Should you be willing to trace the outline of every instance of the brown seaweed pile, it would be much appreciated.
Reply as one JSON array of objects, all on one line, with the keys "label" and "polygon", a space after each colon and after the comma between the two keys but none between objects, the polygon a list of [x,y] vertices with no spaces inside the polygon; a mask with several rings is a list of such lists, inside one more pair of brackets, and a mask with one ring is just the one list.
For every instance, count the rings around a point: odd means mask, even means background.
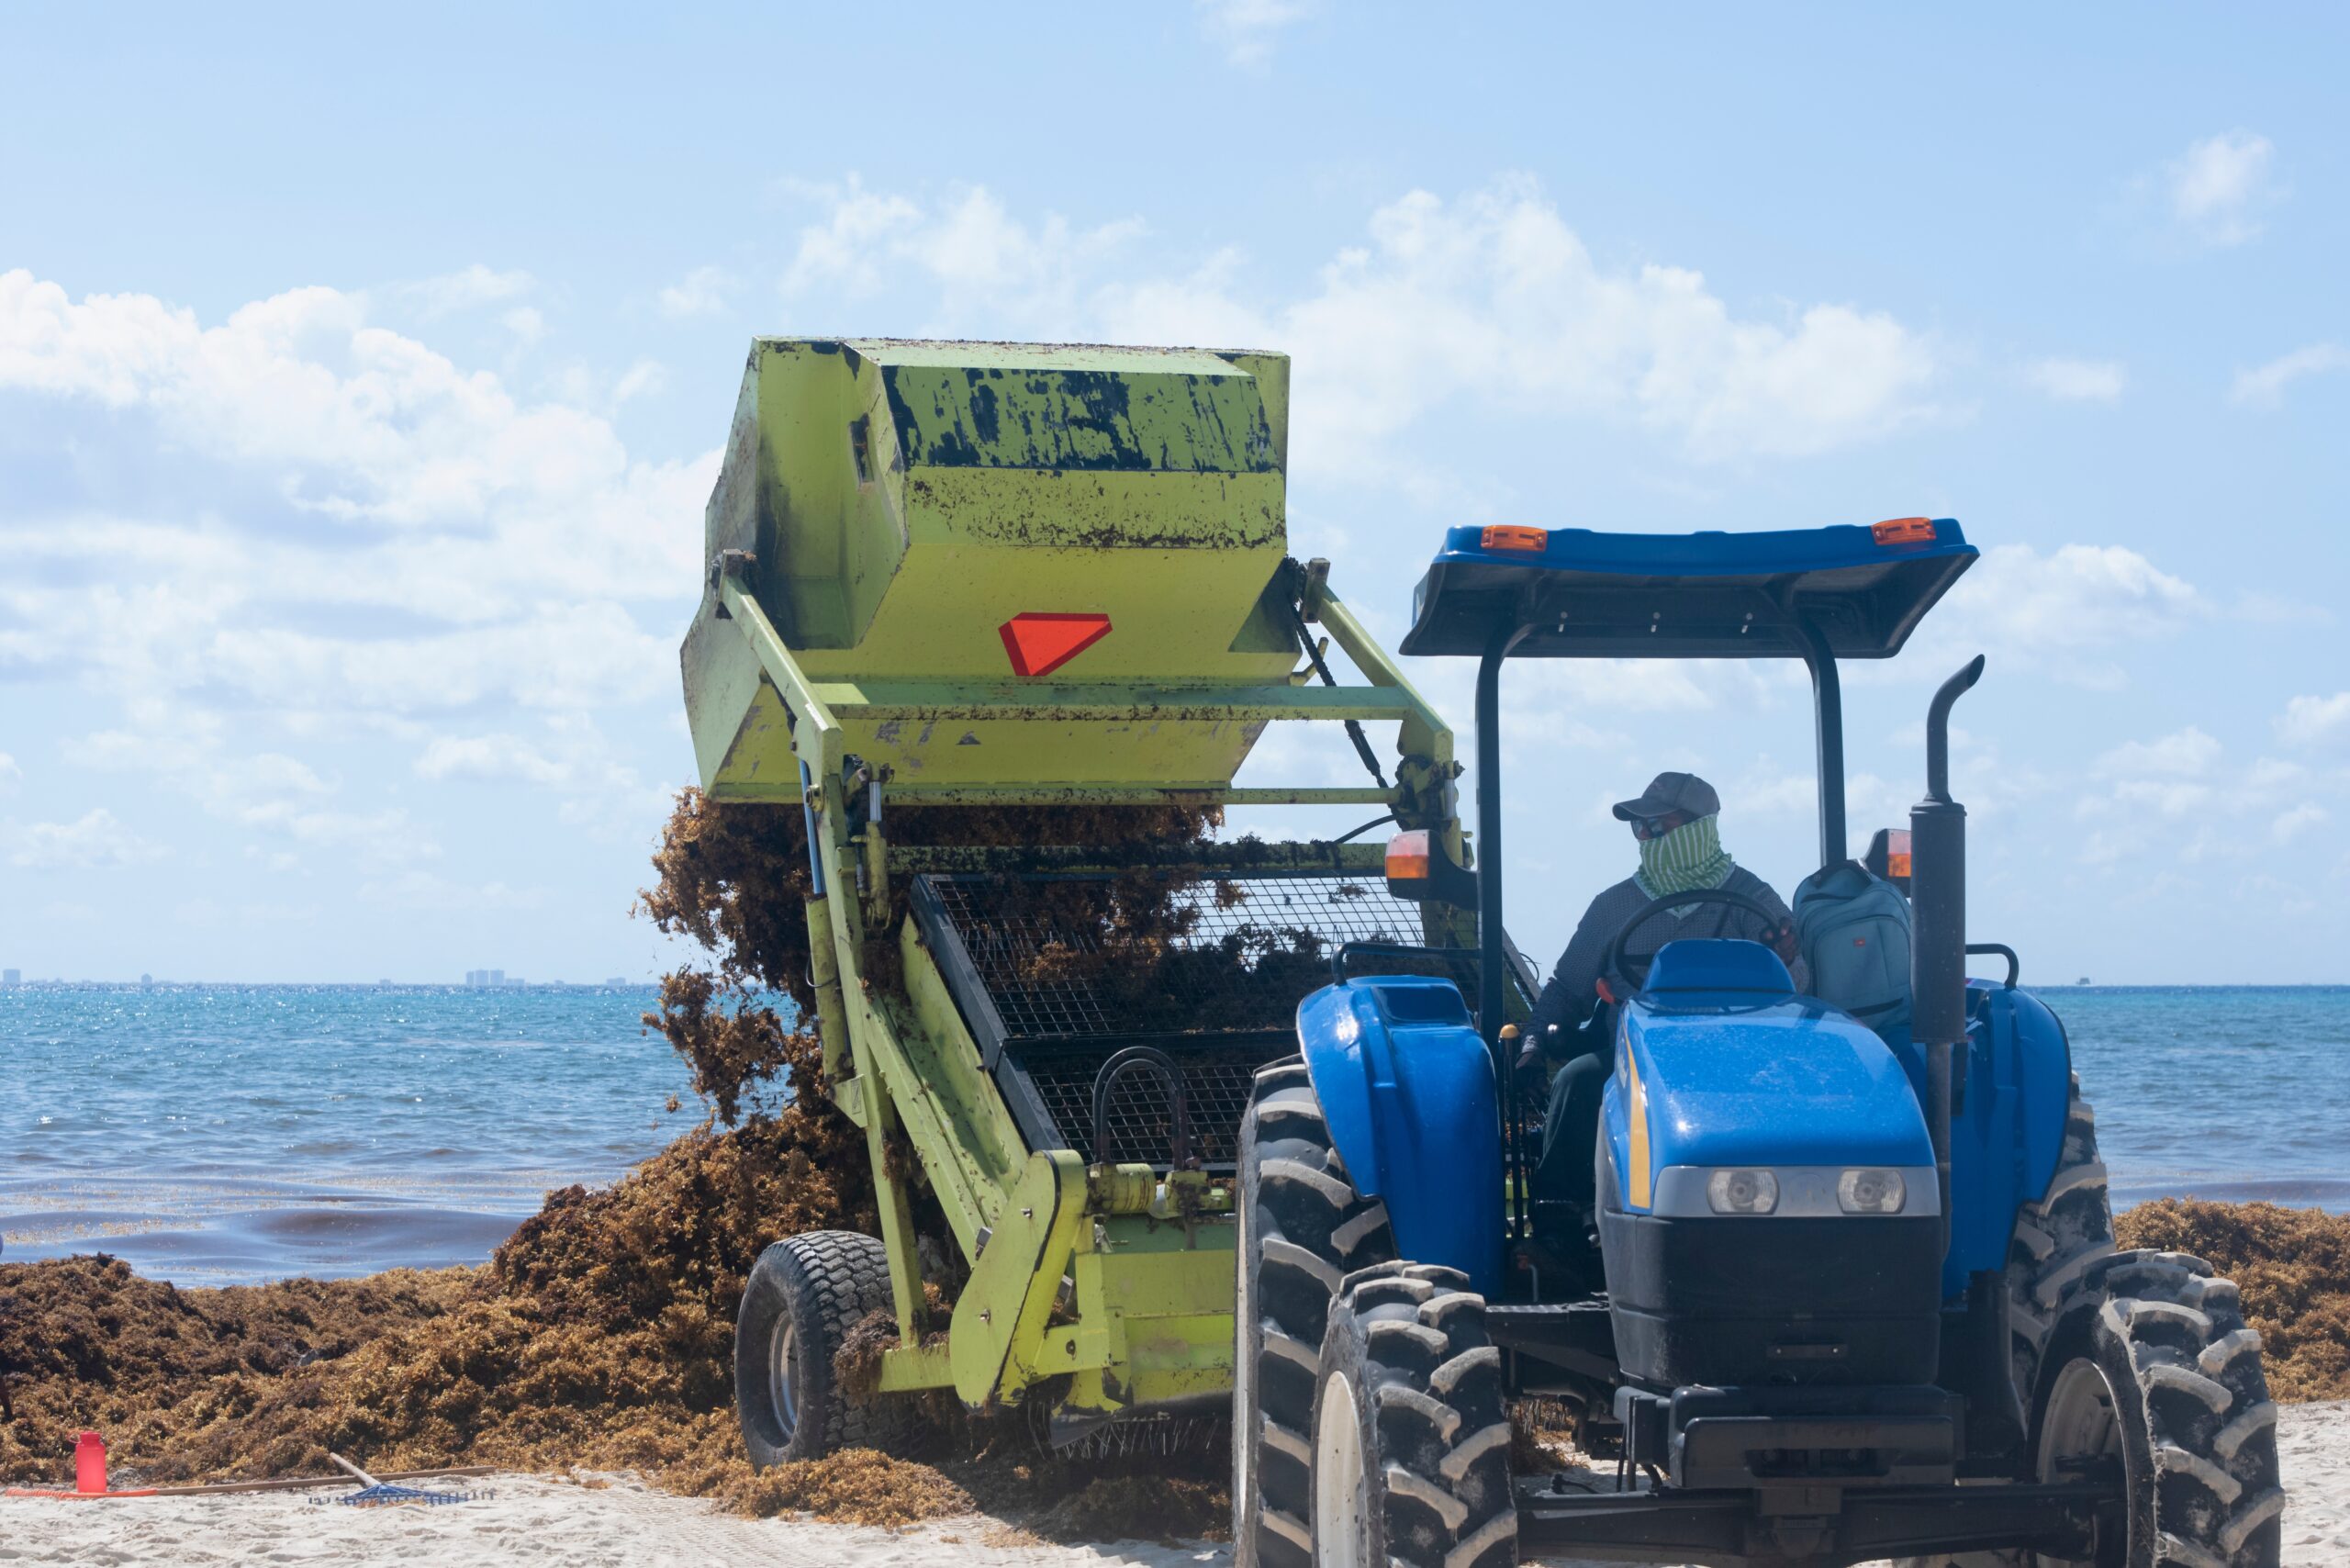
[{"label": "brown seaweed pile", "polygon": [[2181,1251],[2203,1259],[2238,1283],[2247,1321],[2263,1338],[2267,1383],[2276,1400],[2298,1402],[2350,1398],[2350,1215],[2258,1203],[2237,1204],[2189,1200],[2163,1200],[2132,1207],[2116,1218],[2116,1238],[2123,1248]]},{"label": "brown seaweed pile", "polygon": [[[1220,1456],[1107,1466],[1056,1460],[1036,1450],[1019,1423],[946,1422],[930,1463],[855,1451],[754,1475],[743,1455],[732,1409],[731,1318],[746,1269],[767,1242],[808,1226],[853,1222],[870,1192],[827,1182],[857,1163],[812,1169],[789,1112],[725,1133],[696,1132],[608,1191],[560,1193],[484,1268],[218,1289],[176,1289],[102,1257],[0,1266],[0,1371],[11,1394],[0,1416],[0,1482],[52,1484],[68,1476],[75,1433],[92,1428],[106,1434],[120,1485],[330,1473],[330,1450],[379,1470],[485,1462],[536,1472],[633,1469],[673,1489],[755,1514],[797,1509],[851,1522],[893,1525],[982,1509],[1058,1540],[1092,1518],[1151,1520],[1152,1533],[1202,1535],[1222,1520]],[[1082,1501],[1096,1485],[1148,1491],[1147,1508],[1111,1509]]]}]

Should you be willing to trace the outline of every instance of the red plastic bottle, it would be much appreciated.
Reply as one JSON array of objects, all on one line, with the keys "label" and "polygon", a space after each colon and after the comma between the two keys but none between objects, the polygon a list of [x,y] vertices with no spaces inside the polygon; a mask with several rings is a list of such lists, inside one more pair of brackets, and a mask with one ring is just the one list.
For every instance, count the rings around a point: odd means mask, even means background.
[{"label": "red plastic bottle", "polygon": [[105,1494],[108,1489],[106,1468],[106,1445],[102,1436],[96,1431],[84,1431],[79,1435],[75,1453],[77,1492],[84,1494]]}]

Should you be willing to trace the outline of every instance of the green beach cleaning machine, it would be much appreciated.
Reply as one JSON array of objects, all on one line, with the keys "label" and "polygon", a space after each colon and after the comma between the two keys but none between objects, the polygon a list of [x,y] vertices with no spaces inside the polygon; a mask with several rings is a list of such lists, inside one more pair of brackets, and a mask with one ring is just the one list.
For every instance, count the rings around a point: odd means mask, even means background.
[{"label": "green beach cleaning machine", "polygon": [[[808,830],[814,998],[829,1092],[866,1135],[880,1237],[820,1231],[772,1246],[758,1260],[736,1325],[736,1391],[745,1445],[756,1464],[918,1438],[923,1401],[946,1391],[973,1409],[1023,1409],[1056,1441],[1143,1439],[1172,1425],[1228,1417],[1238,1567],[1497,1568],[1524,1557],[1822,1568],[1887,1556],[1919,1567],[2266,1568],[2277,1561],[2282,1493],[2257,1339],[2233,1288],[2198,1259],[2116,1251],[2093,1121],[2054,1018],[2001,948],[1966,945],[1964,812],[1950,797],[1946,731],[1982,661],[1945,682],[1929,714],[1927,798],[1865,865],[1847,861],[1839,660],[1897,651],[1975,554],[1955,521],[1926,519],[1774,533],[1649,536],[1511,526],[1452,529],[1413,604],[1407,653],[1478,658],[1476,834],[1463,832],[1451,734],[1332,589],[1326,566],[1289,557],[1284,516],[1288,362],[1277,353],[826,339],[755,344],[706,524],[706,590],[683,651],[691,736],[707,797],[798,813]],[[1807,954],[1813,996],[1767,946],[1721,938],[1611,946],[1595,1202],[1578,1204],[1530,1181],[1542,1134],[1537,1044],[1522,1038],[1539,979],[1501,928],[1500,669],[1511,657],[1779,658],[1802,662],[1816,694],[1822,874],[1863,890],[1898,956],[1897,1009],[1852,996],[1852,955]],[[1371,778],[1363,785],[1234,783],[1266,724],[1338,724]],[[1367,828],[1334,840],[1211,837],[1119,826],[1227,806],[1356,806]],[[1517,1473],[1514,1402],[1565,1409],[1586,1464]],[[923,830],[923,812],[1001,813],[1080,841]],[[2000,982],[1967,980],[1969,952],[2003,954]],[[867,1371],[851,1341],[892,1327]]]}]

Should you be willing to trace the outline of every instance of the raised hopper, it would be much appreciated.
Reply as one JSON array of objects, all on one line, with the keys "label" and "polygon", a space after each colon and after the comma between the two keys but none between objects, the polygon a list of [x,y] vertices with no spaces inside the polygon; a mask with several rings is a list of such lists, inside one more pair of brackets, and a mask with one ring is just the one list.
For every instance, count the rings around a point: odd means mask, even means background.
[{"label": "raised hopper", "polygon": [[[686,696],[704,787],[718,800],[797,798],[799,770],[788,715],[795,704],[833,722],[838,756],[857,757],[903,801],[1057,797],[1087,786],[1189,791],[1225,787],[1270,717],[1415,720],[1404,751],[1429,755],[1447,741],[1401,685],[1342,695],[1291,684],[1299,652],[1295,585],[1285,577],[1284,477],[1288,363],[1282,354],[1108,347],[761,338],[753,346],[721,478],[705,516],[711,590],[683,648]],[[728,625],[733,594],[748,597],[766,624],[753,638]]]}]

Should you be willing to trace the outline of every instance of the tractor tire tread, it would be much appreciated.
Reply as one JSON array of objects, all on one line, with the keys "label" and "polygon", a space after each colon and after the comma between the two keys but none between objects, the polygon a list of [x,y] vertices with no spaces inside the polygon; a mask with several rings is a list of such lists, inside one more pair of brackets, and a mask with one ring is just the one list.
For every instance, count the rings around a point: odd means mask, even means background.
[{"label": "tractor tire tread", "polygon": [[2020,1210],[2008,1265],[2016,1386],[2028,1410],[2058,1317],[2055,1305],[2084,1274],[2114,1251],[2113,1227],[2104,1169],[2098,1146],[2093,1108],[2081,1097],[2076,1074],[2072,1080],[2061,1154],[2046,1193]]},{"label": "tractor tire tread", "polygon": [[2130,1379],[2124,1430],[2143,1434],[2149,1484],[2132,1492],[2132,1513],[2155,1548],[2149,1561],[2160,1568],[2276,1568],[2281,1552],[2282,1506],[2275,1420],[2255,1333],[2244,1322],[2234,1292],[2222,1290],[2210,1264],[2183,1254],[2122,1252],[2102,1261],[2084,1279],[2083,1293],[2105,1299],[2087,1318],[2092,1348],[2112,1383]]},{"label": "tractor tire tread", "polygon": [[1309,1562],[1313,1504],[1308,1450],[1320,1350],[1333,1298],[1348,1273],[1393,1254],[1392,1230],[1383,1202],[1359,1194],[1334,1145],[1303,1058],[1292,1057],[1258,1071],[1238,1141],[1241,1294],[1250,1310],[1236,1314],[1236,1356],[1248,1358],[1249,1374],[1237,1380],[1235,1415],[1234,1568],[1304,1568]]},{"label": "tractor tire tread", "polygon": [[[1509,1453],[1511,1428],[1504,1369],[1487,1332],[1484,1303],[1455,1271],[1393,1262],[1357,1272],[1332,1308],[1322,1354],[1322,1384],[1340,1376],[1354,1382],[1354,1406],[1361,1416],[1366,1503],[1379,1534],[1371,1560],[1408,1568],[1512,1568],[1516,1562],[1516,1514]],[[1398,1283],[1433,1285],[1430,1298],[1394,1290]],[[1326,1434],[1315,1433],[1317,1463]]]}]

